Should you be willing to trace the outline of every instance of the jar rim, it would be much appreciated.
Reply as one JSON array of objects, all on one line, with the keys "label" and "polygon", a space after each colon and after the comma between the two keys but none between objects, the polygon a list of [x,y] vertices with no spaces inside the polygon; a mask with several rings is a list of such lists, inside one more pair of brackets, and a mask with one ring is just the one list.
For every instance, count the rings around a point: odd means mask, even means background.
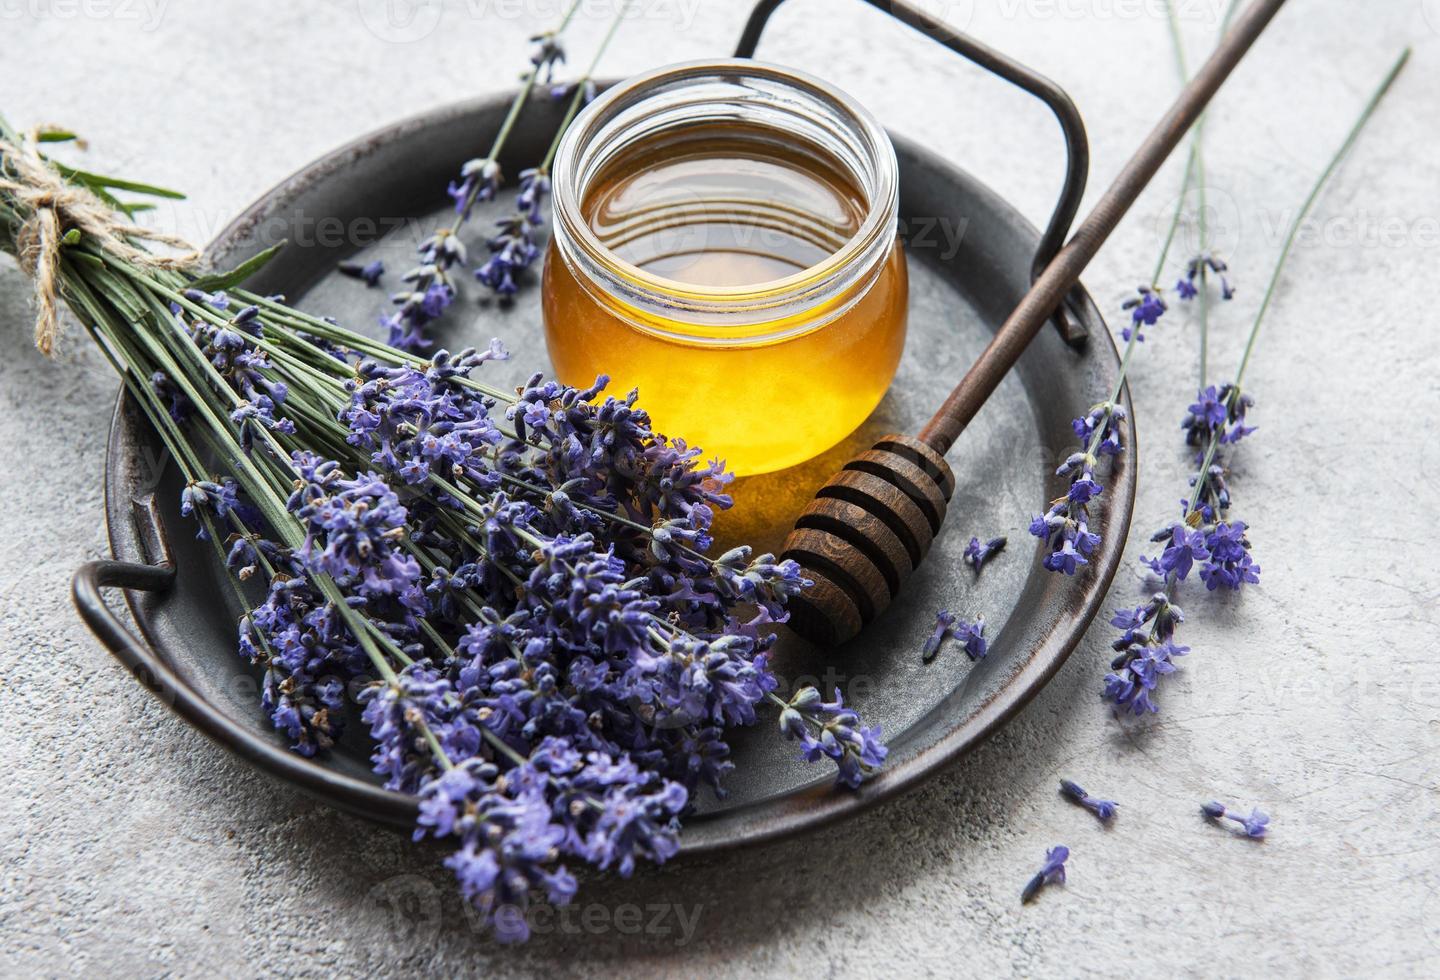
[{"label": "jar rim", "polygon": [[[693,61],[663,67],[625,80],[604,91],[572,123],[560,141],[552,178],[555,217],[553,235],[561,253],[615,298],[629,305],[664,308],[664,319],[670,326],[698,325],[724,318],[728,324],[761,328],[802,312],[877,270],[894,246],[898,207],[898,165],[890,139],[876,118],[850,95],[802,71],[750,59],[731,58]],[[650,112],[662,111],[664,96],[708,83],[736,83],[735,99],[750,98],[755,108],[793,113],[843,143],[851,155],[865,210],[861,225],[843,244],[810,267],[778,279],[734,286],[706,286],[661,276],[628,262],[602,242],[581,211],[588,182],[610,157],[595,158],[597,141],[616,140],[647,123],[646,102],[656,101]],[[728,332],[727,340],[757,338]],[[799,327],[813,330],[819,323],[806,322]],[[786,130],[792,139],[808,138]]]}]

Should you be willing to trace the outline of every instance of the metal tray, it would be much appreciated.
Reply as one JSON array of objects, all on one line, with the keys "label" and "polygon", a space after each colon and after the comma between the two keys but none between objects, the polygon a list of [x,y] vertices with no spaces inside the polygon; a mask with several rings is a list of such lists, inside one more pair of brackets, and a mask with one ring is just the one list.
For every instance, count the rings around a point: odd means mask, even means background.
[{"label": "metal tray", "polygon": [[[773,662],[785,688],[808,682],[841,689],[869,724],[882,724],[892,753],[886,767],[858,792],[834,790],[826,770],[801,763],[766,718],[754,729],[733,733],[735,768],[726,799],[701,798],[683,833],[682,854],[711,852],[810,830],[906,791],[979,744],[1018,712],[1056,672],[1096,615],[1117,568],[1132,513],[1135,477],[1133,428],[1095,513],[1103,541],[1091,564],[1072,579],[1045,572],[1027,521],[1065,490],[1053,467],[1074,440],[1069,424],[1114,386],[1119,361],[1100,312],[1080,288],[1067,303],[1071,335],[1083,327],[1089,343],[1067,343],[1059,330],[1043,331],[950,454],[958,482],[948,519],[927,559],[892,606],[858,638],[836,649],[817,649],[787,633]],[[309,761],[289,752],[258,706],[258,674],[235,653],[235,618],[217,563],[179,512],[180,479],[139,410],[121,393],[111,427],[105,483],[109,534],[115,561],[92,563],[75,576],[79,612],[117,657],[186,720],[262,770],[335,806],[382,822],[412,826],[416,800],[383,790],[369,769],[367,739],[357,723],[329,756]],[[901,175],[901,214],[911,266],[910,334],[892,391],[862,428],[827,454],[791,470],[737,482],[735,509],[718,520],[720,547],[742,541],[774,551],[811,494],[843,462],[884,432],[913,432],[923,423],[1028,288],[1040,234],[1012,207],[964,171],[896,135]],[[334,272],[340,259],[382,257],[392,286],[412,263],[418,240],[450,213],[442,189],[464,160],[489,142],[510,102],[508,95],[465,102],[388,126],[320,159],[275,187],[218,236],[209,253],[224,266],[283,238],[292,244],[250,283],[260,292],[281,292],[306,309],[366,330],[386,308],[386,294]],[[489,380],[509,384],[548,366],[539,321],[538,284],[531,280],[512,305],[485,299],[477,283],[452,308],[439,336],[451,348],[502,337],[514,359],[485,369]],[[919,652],[940,607],[987,619],[990,655],[974,665],[953,645],[929,666]],[[500,163],[510,176],[541,157],[562,109],[542,98],[528,107]],[[1008,534],[1010,546],[977,577],[960,559],[968,538]],[[473,256],[481,254],[490,216],[507,213],[509,197],[478,210],[465,237]],[[121,586],[143,640],[135,639],[101,599],[103,586]]]}]

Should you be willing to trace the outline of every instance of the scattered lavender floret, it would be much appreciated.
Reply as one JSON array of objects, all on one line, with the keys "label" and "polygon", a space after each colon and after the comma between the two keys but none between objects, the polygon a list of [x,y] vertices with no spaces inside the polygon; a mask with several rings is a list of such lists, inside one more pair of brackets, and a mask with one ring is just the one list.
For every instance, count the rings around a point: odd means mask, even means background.
[{"label": "scattered lavender floret", "polygon": [[382,261],[378,259],[365,264],[350,261],[339,263],[338,270],[344,275],[364,281],[368,287],[376,286],[384,273],[384,266]]},{"label": "scattered lavender floret", "polygon": [[933,660],[938,654],[946,639],[954,638],[960,641],[963,648],[972,661],[983,659],[987,653],[987,642],[984,638],[985,622],[983,616],[977,616],[973,624],[959,619],[944,609],[937,613],[936,625],[933,633],[926,641],[922,650],[922,660],[927,663]]},{"label": "scattered lavender floret", "polygon": [[983,567],[991,558],[1005,547],[1007,543],[1007,537],[1001,536],[993,538],[982,544],[977,537],[972,537],[964,552],[963,560],[972,566],[978,574]]},{"label": "scattered lavender floret", "polygon": [[945,639],[950,635],[950,631],[956,620],[955,615],[945,610],[939,610],[936,615],[936,624],[934,630],[923,646],[922,653],[922,660],[928,663],[937,655]]},{"label": "scattered lavender floret", "polygon": [[1253,808],[1248,816],[1240,816],[1230,812],[1219,802],[1212,801],[1201,805],[1201,811],[1208,818],[1217,822],[1223,819],[1228,819],[1238,824],[1246,837],[1253,839],[1265,838],[1270,820],[1269,816],[1257,808]]},{"label": "scattered lavender floret", "polygon": [[1118,809],[1118,802],[1091,797],[1082,787],[1070,780],[1062,779],[1060,783],[1060,791],[1062,795],[1093,813],[1101,822],[1108,822],[1115,816]]},{"label": "scattered lavender floret", "polygon": [[1022,904],[1027,904],[1033,900],[1043,886],[1050,885],[1063,884],[1066,879],[1065,863],[1071,854],[1067,846],[1057,845],[1047,851],[1044,865],[1027,884],[1021,894]]}]

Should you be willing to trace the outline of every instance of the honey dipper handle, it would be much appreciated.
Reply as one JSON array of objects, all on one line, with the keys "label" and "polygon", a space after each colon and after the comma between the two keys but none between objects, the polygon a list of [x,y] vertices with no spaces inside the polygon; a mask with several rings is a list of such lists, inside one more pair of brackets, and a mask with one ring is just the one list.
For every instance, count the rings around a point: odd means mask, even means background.
[{"label": "honey dipper handle", "polygon": [[943,456],[1032,340],[1169,155],[1206,108],[1212,97],[1282,6],[1286,0],[1255,0],[1239,17],[1208,60],[1185,87],[1175,103],[1154,128],[1068,242],[1034,282],[1033,286],[999,329],[989,345],[920,433],[919,438]]}]

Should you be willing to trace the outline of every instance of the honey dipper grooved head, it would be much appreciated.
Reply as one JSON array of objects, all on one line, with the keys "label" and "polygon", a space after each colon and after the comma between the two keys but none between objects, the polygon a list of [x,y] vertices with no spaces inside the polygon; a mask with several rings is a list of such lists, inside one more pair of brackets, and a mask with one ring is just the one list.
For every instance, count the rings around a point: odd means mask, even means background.
[{"label": "honey dipper grooved head", "polygon": [[922,441],[909,436],[893,435],[880,439],[873,448],[859,454],[823,486],[798,519],[784,546],[784,557],[797,561],[815,585],[789,600],[790,627],[801,636],[820,645],[836,645],[852,638],[890,604],[910,572],[919,566],[941,526],[954,485],[953,473],[941,455]]}]

